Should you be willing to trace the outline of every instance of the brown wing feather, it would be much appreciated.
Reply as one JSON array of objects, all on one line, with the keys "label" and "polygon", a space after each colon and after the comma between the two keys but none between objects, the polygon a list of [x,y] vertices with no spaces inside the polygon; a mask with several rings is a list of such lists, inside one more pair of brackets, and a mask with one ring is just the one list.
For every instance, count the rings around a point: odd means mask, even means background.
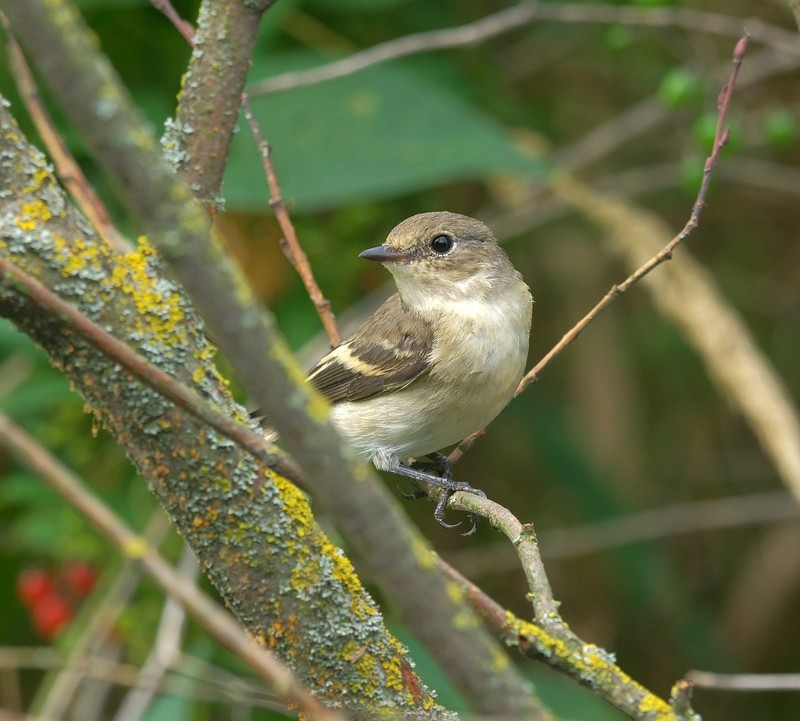
[{"label": "brown wing feather", "polygon": [[433,331],[430,326],[404,307],[398,294],[390,298],[346,341],[322,359],[309,373],[308,381],[331,402],[362,400],[406,385],[426,371],[433,343]]}]

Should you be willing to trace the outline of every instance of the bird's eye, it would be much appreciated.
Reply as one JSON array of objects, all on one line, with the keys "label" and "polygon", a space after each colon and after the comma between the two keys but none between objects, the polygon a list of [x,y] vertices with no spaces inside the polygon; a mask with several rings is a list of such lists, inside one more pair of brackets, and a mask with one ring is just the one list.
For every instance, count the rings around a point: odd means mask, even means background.
[{"label": "bird's eye", "polygon": [[441,254],[446,253],[452,249],[454,242],[452,238],[446,235],[438,235],[430,242],[430,246],[434,252]]}]

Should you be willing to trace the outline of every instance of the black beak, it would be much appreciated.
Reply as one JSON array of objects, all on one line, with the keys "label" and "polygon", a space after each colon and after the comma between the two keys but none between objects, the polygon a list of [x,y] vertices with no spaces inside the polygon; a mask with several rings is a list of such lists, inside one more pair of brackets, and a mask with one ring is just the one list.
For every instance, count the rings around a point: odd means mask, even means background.
[{"label": "black beak", "polygon": [[372,261],[385,262],[396,262],[406,260],[411,256],[408,254],[385,245],[380,246],[367,249],[360,253],[359,257]]}]

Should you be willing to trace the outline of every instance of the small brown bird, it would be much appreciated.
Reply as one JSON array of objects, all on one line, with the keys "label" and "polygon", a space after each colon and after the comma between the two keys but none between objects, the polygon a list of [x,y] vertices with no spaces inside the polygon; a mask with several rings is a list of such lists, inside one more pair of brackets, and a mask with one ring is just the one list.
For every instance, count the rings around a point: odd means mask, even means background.
[{"label": "small brown bird", "polygon": [[[362,457],[371,460],[377,468],[444,488],[434,515],[439,523],[450,528],[443,518],[446,501],[456,491],[482,492],[452,479],[449,461],[438,450],[457,442],[492,421],[509,402],[524,371],[531,320],[532,299],[530,291],[487,226],[470,217],[447,212],[431,212],[412,216],[394,228],[383,245],[363,251],[360,256],[381,263],[392,273],[398,290],[355,333],[321,360],[308,374],[311,384],[334,404],[331,421]],[[401,462],[428,456],[439,474],[430,471],[431,464]]]}]

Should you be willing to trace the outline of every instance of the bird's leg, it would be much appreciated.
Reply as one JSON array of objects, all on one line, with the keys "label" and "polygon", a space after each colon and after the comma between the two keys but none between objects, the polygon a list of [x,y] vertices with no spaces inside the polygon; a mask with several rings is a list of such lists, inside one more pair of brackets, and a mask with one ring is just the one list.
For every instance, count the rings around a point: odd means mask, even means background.
[{"label": "bird's leg", "polygon": [[[431,461],[424,461],[414,460],[411,465],[411,468],[425,472],[431,469],[435,470],[440,478],[448,480],[452,480],[452,465],[446,456],[438,452],[434,452],[425,456]],[[398,489],[403,497],[410,500],[417,500],[429,496],[424,490],[418,489],[408,493]]]},{"label": "bird's leg", "polygon": [[452,480],[452,464],[446,455],[438,452],[432,452],[425,457],[431,461],[414,461],[412,467],[422,470],[434,469],[441,479]]},{"label": "bird's leg", "polygon": [[[373,457],[373,462],[378,469],[391,472],[409,479],[413,482],[418,482],[432,485],[442,490],[434,512],[434,517],[441,526],[448,528],[454,528],[461,523],[449,524],[444,519],[445,508],[449,499],[455,492],[462,491],[485,497],[484,492],[471,486],[466,483],[453,480],[451,474],[451,464],[443,454],[435,453],[427,455],[433,460],[432,464],[420,464],[424,467],[433,465],[442,475],[436,475],[427,471],[415,464],[410,466],[402,463],[396,453],[378,451]],[[474,514],[469,514],[472,525],[469,531],[465,535],[471,535],[477,528],[479,517]],[[402,494],[414,498],[420,497],[416,494]]]}]

